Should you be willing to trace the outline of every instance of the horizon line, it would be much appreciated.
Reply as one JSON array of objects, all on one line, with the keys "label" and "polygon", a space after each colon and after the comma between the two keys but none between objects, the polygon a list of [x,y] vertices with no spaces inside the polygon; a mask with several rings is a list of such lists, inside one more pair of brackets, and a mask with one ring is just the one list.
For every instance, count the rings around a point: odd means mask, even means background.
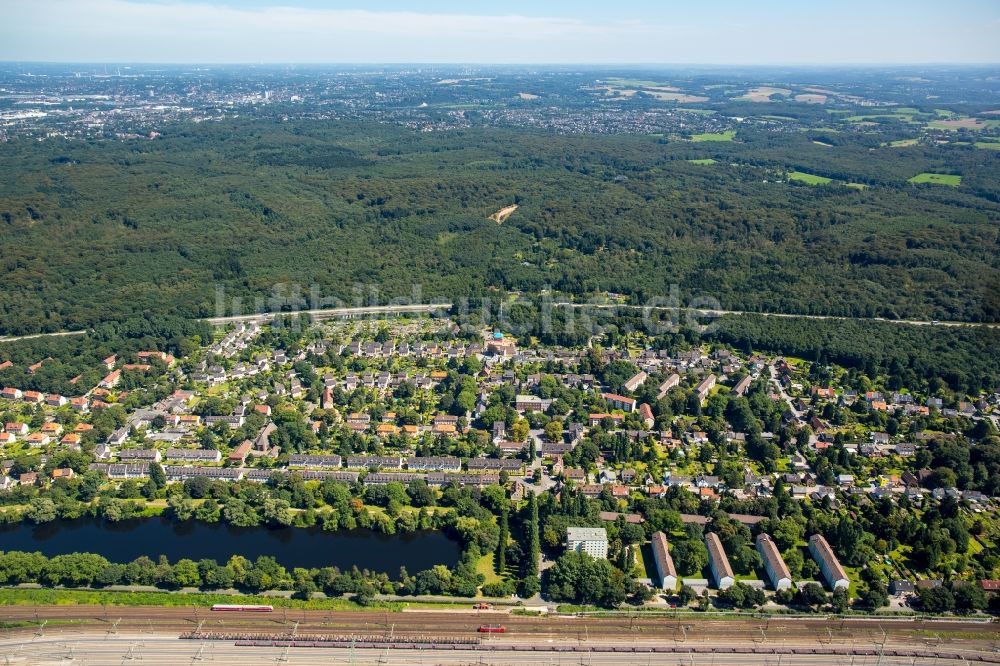
[{"label": "horizon line", "polygon": [[736,69],[780,67],[793,68],[863,68],[886,67],[906,68],[929,67],[1000,67],[1000,62],[951,62],[947,61],[909,62],[829,62],[805,63],[779,62],[735,63],[717,62],[524,62],[426,61],[272,61],[261,62],[241,61],[140,61],[118,60],[99,61],[73,60],[14,60],[0,59],[0,64],[11,65],[154,66],[237,66],[256,67],[279,66],[381,66],[488,67],[648,67],[686,67],[707,68],[712,67]]}]

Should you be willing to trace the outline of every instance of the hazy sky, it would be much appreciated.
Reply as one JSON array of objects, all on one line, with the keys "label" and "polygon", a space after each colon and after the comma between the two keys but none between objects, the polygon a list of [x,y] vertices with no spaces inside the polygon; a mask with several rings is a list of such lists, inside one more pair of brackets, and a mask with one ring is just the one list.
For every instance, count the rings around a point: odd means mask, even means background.
[{"label": "hazy sky", "polygon": [[32,61],[202,63],[347,63],[351,62],[492,63],[707,63],[711,64],[1000,63],[1000,0],[699,0],[508,0],[501,2],[425,0],[1,0],[0,8],[0,61]]}]

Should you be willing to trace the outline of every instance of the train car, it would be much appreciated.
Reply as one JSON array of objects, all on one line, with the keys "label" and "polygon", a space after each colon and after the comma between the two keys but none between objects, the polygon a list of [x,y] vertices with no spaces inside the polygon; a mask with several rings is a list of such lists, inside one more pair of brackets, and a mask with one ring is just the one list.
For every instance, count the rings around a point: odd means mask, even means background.
[{"label": "train car", "polygon": [[506,628],[501,625],[481,625],[478,629],[478,633],[506,633]]},{"label": "train car", "polygon": [[211,611],[224,612],[272,612],[274,608],[270,605],[242,605],[216,604],[211,607]]},{"label": "train car", "polygon": [[477,603],[472,607],[476,610],[492,610],[492,605],[488,603]]}]

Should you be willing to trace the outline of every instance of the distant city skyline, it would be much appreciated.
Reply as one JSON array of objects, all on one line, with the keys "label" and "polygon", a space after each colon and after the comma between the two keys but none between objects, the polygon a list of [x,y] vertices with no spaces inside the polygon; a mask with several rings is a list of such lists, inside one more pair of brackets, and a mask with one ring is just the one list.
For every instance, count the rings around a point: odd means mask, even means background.
[{"label": "distant city skyline", "polygon": [[853,0],[821,4],[789,0],[754,2],[727,0],[696,4],[638,0],[622,3],[558,0],[535,2],[473,3],[444,0],[409,2],[404,0],[338,1],[302,0],[33,0],[5,6],[0,35],[0,61],[160,63],[273,63],[652,64],[812,65],[831,64],[967,64],[1000,62],[1000,3],[984,0],[954,0],[944,7],[938,2],[891,0],[872,2]]}]

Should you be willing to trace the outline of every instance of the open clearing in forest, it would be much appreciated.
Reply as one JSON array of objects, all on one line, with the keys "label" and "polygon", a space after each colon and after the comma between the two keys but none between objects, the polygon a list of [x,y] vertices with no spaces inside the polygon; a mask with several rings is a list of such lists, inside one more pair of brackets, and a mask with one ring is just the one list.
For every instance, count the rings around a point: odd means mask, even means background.
[{"label": "open clearing in forest", "polygon": [[909,182],[919,184],[935,184],[955,187],[960,185],[962,176],[958,175],[923,172],[909,179]]},{"label": "open clearing in forest", "polygon": [[534,100],[539,99],[540,95],[530,94],[532,93],[519,92],[518,95],[520,99],[525,100]]},{"label": "open clearing in forest", "polygon": [[792,94],[789,89],[765,86],[759,87],[751,88],[745,95],[735,98],[738,101],[766,102],[770,102],[772,94],[787,97]]},{"label": "open clearing in forest", "polygon": [[656,90],[645,89],[641,91],[644,95],[652,97],[660,101],[674,101],[680,103],[695,103],[708,101],[708,97],[692,95],[680,92],[667,92]]},{"label": "open clearing in forest", "polygon": [[518,205],[514,204],[503,208],[492,215],[491,215],[489,219],[493,220],[499,224],[503,223],[510,215],[518,209]]},{"label": "open clearing in forest", "polygon": [[827,95],[811,93],[811,94],[797,94],[794,99],[797,101],[812,104],[824,104],[827,100]]},{"label": "open clearing in forest", "polygon": [[704,133],[696,134],[691,137],[691,140],[695,142],[727,142],[732,141],[735,137],[736,133],[735,129],[718,133]]},{"label": "open clearing in forest", "polygon": [[788,173],[788,179],[791,181],[798,181],[813,185],[827,184],[833,181],[832,179],[825,177],[807,173],[805,172],[793,171]]},{"label": "open clearing in forest", "polygon": [[978,130],[985,129],[991,126],[991,123],[996,121],[986,121],[969,117],[967,118],[939,120],[929,123],[928,127],[934,129],[956,130],[963,129]]},{"label": "open clearing in forest", "polygon": [[717,160],[710,158],[704,158],[700,159],[692,159],[686,160],[693,164],[704,165],[708,165],[715,164]]}]

